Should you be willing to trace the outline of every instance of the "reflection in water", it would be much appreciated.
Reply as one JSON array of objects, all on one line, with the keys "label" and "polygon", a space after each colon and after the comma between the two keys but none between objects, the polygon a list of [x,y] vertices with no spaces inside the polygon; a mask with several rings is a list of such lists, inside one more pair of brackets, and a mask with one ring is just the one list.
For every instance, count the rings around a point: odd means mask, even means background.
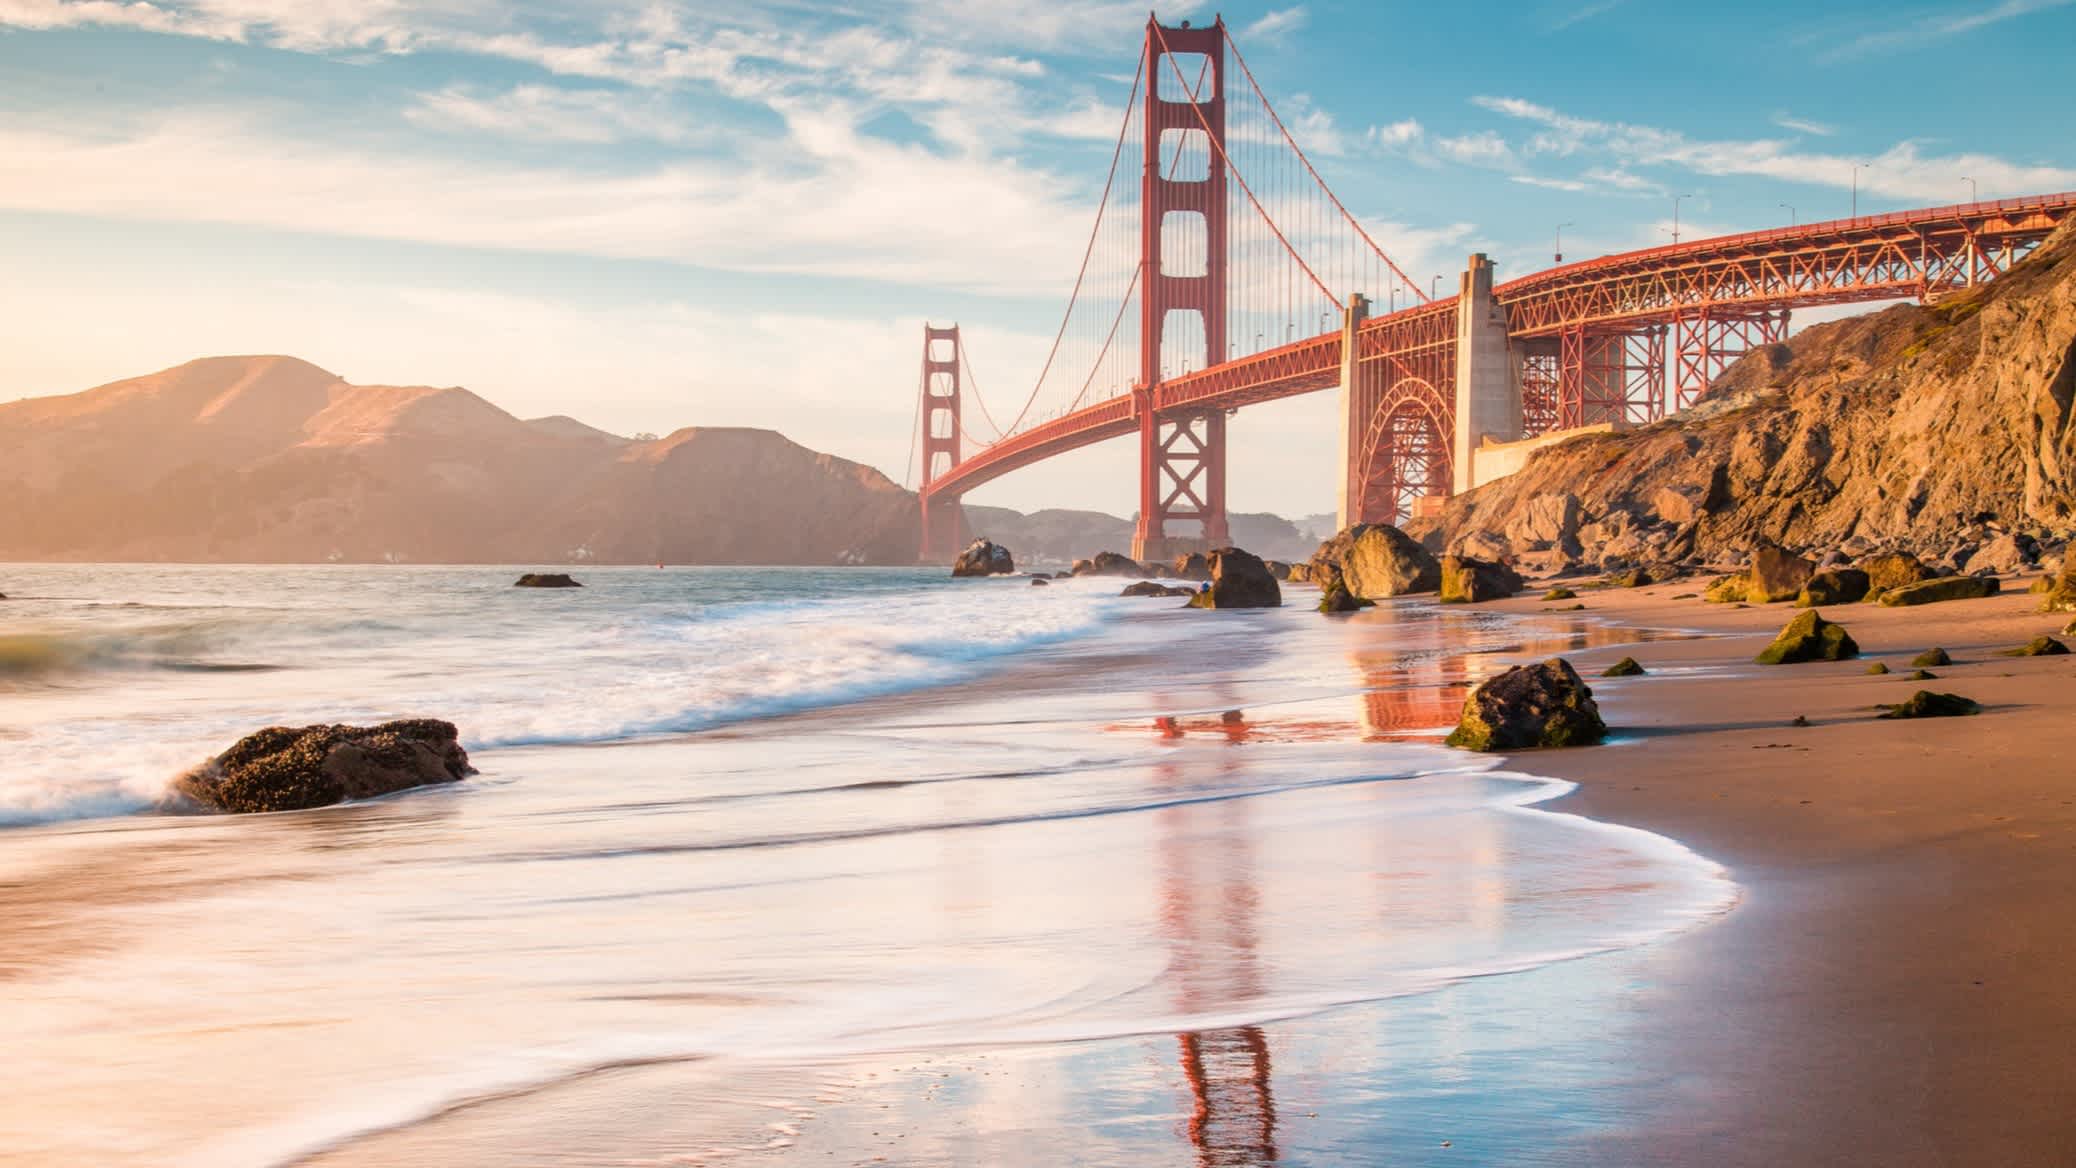
[{"label": "reflection in water", "polygon": [[[1262,996],[1265,986],[1259,969],[1257,920],[1261,894],[1255,872],[1251,800],[1237,800],[1216,805],[1167,808],[1160,815],[1162,870],[1161,919],[1171,952],[1170,965],[1179,1013],[1239,1007]],[[1266,1165],[1277,1162],[1275,1107],[1270,1083],[1271,1057],[1266,1036],[1258,1025],[1178,1034],[1181,1067],[1193,1097],[1187,1131],[1201,1168]],[[1223,714],[1219,723],[1236,742],[1244,740],[1247,725],[1240,710]],[[1182,776],[1173,765],[1161,767],[1157,781],[1169,788],[1180,784]],[[1208,856],[1216,872],[1198,872],[1199,861]],[[1229,776],[1238,768],[1230,758],[1219,769]],[[1216,890],[1207,904],[1199,893],[1205,889]],[[1209,831],[1209,846],[1195,836]]]}]

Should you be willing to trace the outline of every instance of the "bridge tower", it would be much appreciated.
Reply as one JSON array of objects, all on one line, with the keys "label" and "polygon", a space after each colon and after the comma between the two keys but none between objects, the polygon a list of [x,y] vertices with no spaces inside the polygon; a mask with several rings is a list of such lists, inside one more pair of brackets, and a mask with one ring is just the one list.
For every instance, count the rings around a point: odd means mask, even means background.
[{"label": "bridge tower", "polygon": [[[1164,559],[1184,547],[1221,547],[1230,544],[1226,507],[1226,416],[1223,410],[1158,410],[1164,355],[1198,371],[1226,358],[1227,270],[1225,128],[1225,28],[1221,17],[1207,28],[1165,27],[1150,18],[1146,30],[1141,209],[1141,373],[1134,393],[1140,445],[1139,515],[1132,548],[1135,559]],[[1202,526],[1197,540],[1169,536],[1169,521],[1195,521]],[[1204,262],[1199,272],[1184,266],[1200,253]],[[1182,170],[1184,163],[1204,162],[1200,174]],[[1174,347],[1165,344],[1172,328],[1178,340]],[[1202,239],[1200,252],[1183,241]]]},{"label": "bridge tower", "polygon": [[928,489],[935,479],[957,464],[961,457],[961,397],[962,343],[958,325],[940,328],[925,323],[920,387],[921,399],[920,415],[922,460],[920,501],[921,511],[921,562],[946,561],[963,547],[965,540],[961,502],[956,496],[936,496]]}]

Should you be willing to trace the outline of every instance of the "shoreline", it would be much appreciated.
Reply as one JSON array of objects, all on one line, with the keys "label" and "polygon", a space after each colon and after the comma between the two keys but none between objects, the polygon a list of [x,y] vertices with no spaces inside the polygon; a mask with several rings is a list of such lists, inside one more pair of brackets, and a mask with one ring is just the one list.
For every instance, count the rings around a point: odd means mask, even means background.
[{"label": "shoreline", "polygon": [[[1552,807],[1665,835],[1724,865],[1745,899],[1717,922],[1636,954],[1629,1054],[1662,1080],[1632,1126],[1600,1136],[1581,1162],[1697,1165],[1861,1162],[1886,1164],[2053,1163],[2076,1130],[2065,1103],[2076,1089],[2076,1002],[2065,991],[2076,948],[2076,790],[2066,764],[2076,746],[2076,657],[2009,658],[1995,653],[2065,624],[2025,592],[1905,609],[1860,603],[1823,610],[1859,640],[1862,656],[1846,662],[1757,667],[1749,660],[1797,610],[1782,604],[1737,608],[1669,598],[1694,589],[1692,579],[1639,589],[1581,592],[1589,616],[1630,625],[1696,629],[1706,639],[1647,642],[1627,649],[1653,674],[1619,681],[1592,676],[1620,654],[1596,649],[1574,654],[1615,734],[1601,749],[1518,753],[1506,765],[1579,784]],[[1975,718],[1878,721],[1874,704],[1898,702],[1919,688],[1960,693],[1986,706]],[[1910,682],[1904,661],[1935,644],[1954,656],[1934,682]],[[1532,614],[1538,602],[1517,598],[1491,607]],[[1896,672],[1866,675],[1873,660]]]}]

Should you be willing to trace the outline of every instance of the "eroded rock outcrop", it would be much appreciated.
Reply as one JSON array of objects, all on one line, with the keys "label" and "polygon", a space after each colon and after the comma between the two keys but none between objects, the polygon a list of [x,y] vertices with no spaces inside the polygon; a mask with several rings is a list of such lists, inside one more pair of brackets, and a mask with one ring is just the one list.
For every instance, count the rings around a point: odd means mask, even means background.
[{"label": "eroded rock outcrop", "polygon": [[1552,496],[1575,500],[1582,565],[1608,571],[1659,559],[1739,564],[1766,543],[1819,556],[1841,550],[1868,571],[1876,591],[1896,586],[1865,561],[1884,552],[1912,552],[1952,572],[2024,562],[2036,547],[2043,564],[2076,532],[2076,223],[2065,225],[2008,275],[1927,306],[1905,305],[1808,329],[1786,343],[1757,349],[1731,368],[1695,407],[1664,421],[1619,433],[1582,435],[1534,454],[1520,472],[1450,500],[1436,516],[1407,524],[1407,534],[1453,549],[1472,539],[1497,540],[1516,556],[1531,553],[1551,532]]},{"label": "eroded rock outcrop", "polygon": [[1885,590],[1879,597],[1879,603],[1885,606],[1912,606],[1956,600],[1981,598],[1998,594],[2001,584],[1995,577],[1954,576],[1926,580]]},{"label": "eroded rock outcrop", "polygon": [[310,809],[353,799],[369,798],[419,786],[453,782],[475,773],[451,722],[415,718],[368,727],[329,725],[273,727],[249,735],[209,762],[176,780],[174,790],[204,807],[225,812],[259,812]]}]

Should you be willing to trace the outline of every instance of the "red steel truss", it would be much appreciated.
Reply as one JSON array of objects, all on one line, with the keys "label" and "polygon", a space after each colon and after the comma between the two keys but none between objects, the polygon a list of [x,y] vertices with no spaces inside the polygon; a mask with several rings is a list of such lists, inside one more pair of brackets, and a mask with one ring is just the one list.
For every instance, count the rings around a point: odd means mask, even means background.
[{"label": "red steel truss", "polygon": [[[1566,265],[1502,284],[1494,292],[1508,314],[1511,340],[1521,352],[1525,434],[1616,418],[1642,422],[1688,406],[1742,352],[1784,339],[1791,308],[1898,298],[1932,300],[2002,274],[2076,211],[2076,192],[1876,215],[1706,239]],[[1338,330],[1210,367],[1084,408],[1004,438],[925,478],[924,496],[951,499],[1011,471],[1092,443],[1138,433],[1157,455],[1174,421],[1336,387],[1340,379],[1342,336]],[[1422,495],[1447,493],[1454,400],[1455,303],[1446,299],[1369,320],[1361,325],[1357,391],[1370,424],[1359,453],[1366,510],[1401,517]],[[1188,511],[1209,503],[1208,486],[1193,493],[1153,492]],[[1168,487],[1192,468],[1178,463],[1166,469]],[[1150,439],[1143,413],[1159,421]]]}]

